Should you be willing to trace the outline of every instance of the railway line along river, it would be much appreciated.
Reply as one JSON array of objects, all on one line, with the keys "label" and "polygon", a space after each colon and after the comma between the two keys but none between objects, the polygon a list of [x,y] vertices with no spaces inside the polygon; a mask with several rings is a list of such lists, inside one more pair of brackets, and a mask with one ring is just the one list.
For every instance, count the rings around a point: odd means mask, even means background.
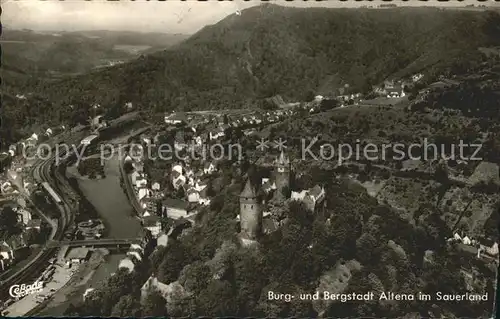
[{"label": "railway line along river", "polygon": [[[141,234],[142,228],[138,219],[128,199],[120,185],[119,157],[116,156],[106,161],[105,168],[105,178],[99,179],[89,179],[78,174],[76,167],[68,167],[66,177],[77,177],[78,185],[82,193],[94,206],[107,228],[106,238],[136,238]],[[78,272],[73,275],[71,282],[55,294],[53,300],[37,315],[53,315],[62,316],[69,305],[81,302],[83,293],[89,288],[97,288],[108,279],[111,274],[117,271],[120,260],[125,257],[125,253],[115,253],[109,254],[100,250],[94,252],[90,260],[78,268]]]}]

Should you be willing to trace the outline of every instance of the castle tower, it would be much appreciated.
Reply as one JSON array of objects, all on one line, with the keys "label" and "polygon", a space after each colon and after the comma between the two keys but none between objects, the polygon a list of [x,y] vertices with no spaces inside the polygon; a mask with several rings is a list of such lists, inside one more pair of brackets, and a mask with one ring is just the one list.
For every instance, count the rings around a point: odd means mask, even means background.
[{"label": "castle tower", "polygon": [[247,180],[246,184],[243,190],[240,195],[240,218],[241,230],[240,234],[243,238],[251,240],[257,239],[261,232],[262,226],[262,213],[256,190],[251,184],[250,180]]},{"label": "castle tower", "polygon": [[287,156],[281,151],[280,155],[275,162],[275,176],[276,192],[278,196],[282,196],[282,192],[283,188],[290,188],[290,162]]}]

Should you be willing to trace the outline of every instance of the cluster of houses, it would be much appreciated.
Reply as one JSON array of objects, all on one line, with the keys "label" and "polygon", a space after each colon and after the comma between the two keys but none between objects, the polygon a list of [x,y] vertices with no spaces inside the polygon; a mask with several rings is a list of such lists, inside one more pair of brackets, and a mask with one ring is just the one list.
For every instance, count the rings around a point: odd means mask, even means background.
[{"label": "cluster of houses", "polygon": [[413,75],[407,80],[385,80],[382,86],[373,86],[373,92],[381,96],[389,98],[400,98],[406,96],[405,87],[411,86],[415,83],[419,82],[425,75],[418,73]]},{"label": "cluster of houses", "polygon": [[13,144],[9,145],[8,150],[0,153],[0,171],[5,174],[0,175],[0,190],[3,197],[9,197],[10,200],[14,196],[18,196],[18,192],[15,190],[15,186],[22,187],[29,191],[34,189],[36,186],[22,179],[22,173],[23,169],[26,164],[26,156],[33,156],[37,151],[36,146],[40,143],[55,135],[60,133],[66,129],[64,125],[56,127],[49,128],[39,133],[33,133],[27,138]]},{"label": "cluster of houses", "polygon": [[41,229],[41,220],[34,218],[32,213],[26,206],[24,201],[20,198],[19,203],[10,203],[4,204],[4,207],[9,206],[16,213],[17,219],[17,226],[21,229],[20,233],[8,235],[7,231],[2,233],[2,237],[0,243],[0,272],[3,272],[13,265],[21,254],[22,250],[28,247],[28,240],[27,236],[28,232],[35,232],[37,235]]},{"label": "cluster of houses", "polygon": [[379,95],[382,96],[389,98],[398,98],[406,96],[406,94],[404,90],[405,86],[401,81],[396,81],[390,80],[392,81],[385,81],[383,86],[377,87],[374,88],[374,92]]},{"label": "cluster of houses", "polygon": [[[118,265],[118,269],[126,269],[126,271],[131,272],[135,271],[140,264],[147,257],[145,253],[145,247],[147,243],[150,239],[150,237],[145,236],[143,242],[139,244],[132,244],[127,252],[125,258],[121,259]],[[89,252],[88,248],[78,248],[83,251],[78,253],[78,258],[72,258],[67,262],[76,263],[80,263],[84,260],[87,260],[89,256]],[[96,288],[90,287],[85,290],[83,294],[83,301],[92,296],[92,293]],[[111,274],[114,275],[115,273]]]},{"label": "cluster of houses", "polygon": [[453,237],[450,238],[446,241],[458,243],[460,248],[461,248],[465,251],[477,254],[477,258],[486,257],[492,257],[496,258],[498,256],[499,252],[498,242],[486,239],[482,239],[481,241],[471,238],[465,234],[455,233]]},{"label": "cluster of houses", "polygon": [[[201,161],[193,160],[189,156],[172,164],[167,179],[177,194],[182,194],[181,198],[171,198],[177,196],[165,196],[164,181],[153,181],[144,171],[143,159],[144,149],[131,148],[124,161],[131,163],[134,169],[130,177],[137,199],[143,211],[142,218],[144,228],[150,231],[154,237],[160,237],[162,232],[161,219],[167,217],[175,219],[184,218],[191,219],[196,213],[196,208],[200,206],[206,206],[210,204],[209,189],[209,181],[212,175],[218,171],[217,161],[208,159]],[[291,109],[278,109],[261,114],[256,113],[235,115],[218,114],[211,116],[199,116],[198,114],[174,113],[165,116],[164,121],[174,133],[173,148],[177,151],[193,151],[201,153],[212,143],[225,140],[227,128],[233,127],[248,126],[243,132],[246,136],[256,130],[252,126],[281,120],[285,117],[294,113]],[[159,132],[153,137],[141,136],[141,143],[145,146],[153,144],[158,145],[161,140],[161,136]]]},{"label": "cluster of houses", "polygon": [[126,257],[124,258],[119,262],[118,269],[123,268],[125,268],[130,272],[134,271],[137,265],[143,261],[145,255],[144,246],[139,244],[132,244],[126,254]]},{"label": "cluster of houses", "polygon": [[222,139],[225,135],[225,131],[229,128],[234,128],[238,127],[242,128],[273,123],[283,120],[284,118],[293,114],[293,107],[296,105],[288,105],[277,105],[277,109],[263,112],[261,110],[238,113],[226,114],[220,113],[207,115],[197,114],[189,114],[181,112],[172,113],[164,117],[165,124],[172,125],[179,125],[184,124],[196,131],[203,132],[199,137],[204,141]]}]

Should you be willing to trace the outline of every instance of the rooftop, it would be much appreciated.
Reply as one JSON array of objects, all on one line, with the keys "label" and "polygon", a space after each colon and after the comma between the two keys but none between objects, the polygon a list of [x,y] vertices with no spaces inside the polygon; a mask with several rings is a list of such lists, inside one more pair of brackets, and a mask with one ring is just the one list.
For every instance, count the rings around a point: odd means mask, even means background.
[{"label": "rooftop", "polygon": [[163,201],[163,205],[169,208],[186,209],[188,205],[189,204],[185,201],[178,199],[168,198]]},{"label": "rooftop", "polygon": [[284,151],[281,151],[281,152],[277,160],[278,164],[284,165],[288,165],[289,163],[289,159],[287,155],[285,155]]},{"label": "rooftop", "polygon": [[257,192],[251,183],[252,182],[248,179],[243,190],[240,195],[240,197],[256,197]]},{"label": "rooftop", "polygon": [[169,120],[173,120],[186,121],[187,119],[186,114],[182,112],[176,112],[178,113],[174,113],[166,116],[164,117]]},{"label": "rooftop", "polygon": [[143,223],[145,227],[152,226],[156,226],[157,222],[159,222],[159,217],[155,215],[150,215],[143,217]]},{"label": "rooftop", "polygon": [[87,248],[82,247],[78,247],[70,250],[66,257],[68,259],[82,259],[87,258],[90,253],[90,250]]}]

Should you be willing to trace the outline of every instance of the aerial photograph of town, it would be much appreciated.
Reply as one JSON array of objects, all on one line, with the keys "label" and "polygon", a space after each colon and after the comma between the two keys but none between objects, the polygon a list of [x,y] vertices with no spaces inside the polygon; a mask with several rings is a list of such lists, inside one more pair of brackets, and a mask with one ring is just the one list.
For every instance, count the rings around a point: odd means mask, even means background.
[{"label": "aerial photograph of town", "polygon": [[1,51],[0,199],[0,317],[54,317],[407,318],[496,318],[499,259],[500,195],[500,2],[488,1],[257,1],[14,1],[2,0]]}]

